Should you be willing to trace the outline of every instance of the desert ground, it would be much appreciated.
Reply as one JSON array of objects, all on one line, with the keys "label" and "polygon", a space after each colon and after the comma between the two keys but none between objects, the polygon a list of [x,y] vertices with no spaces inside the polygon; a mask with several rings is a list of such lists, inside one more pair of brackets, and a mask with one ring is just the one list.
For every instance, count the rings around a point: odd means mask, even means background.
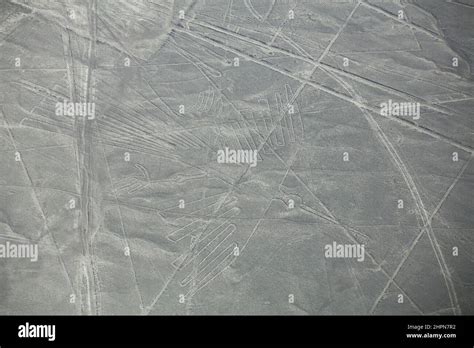
[{"label": "desert ground", "polygon": [[[257,315],[297,315],[380,314],[385,315],[474,314],[474,76],[474,2],[470,0],[398,1],[364,0],[147,0],[0,0],[0,249],[0,309],[0,314],[143,315]],[[358,258],[344,253],[327,255],[327,246],[348,245],[363,251]],[[38,246],[37,261],[24,249],[23,257],[12,250],[20,245]],[[224,159],[217,161],[218,152],[226,150]]]}]

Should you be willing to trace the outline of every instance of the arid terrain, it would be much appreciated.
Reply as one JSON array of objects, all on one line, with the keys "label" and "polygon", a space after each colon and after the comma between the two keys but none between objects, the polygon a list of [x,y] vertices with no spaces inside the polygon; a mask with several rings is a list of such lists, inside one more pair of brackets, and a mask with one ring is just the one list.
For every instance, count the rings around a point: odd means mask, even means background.
[{"label": "arid terrain", "polygon": [[474,314],[474,77],[474,2],[470,0],[418,0],[414,1],[348,0],[0,0],[0,314],[162,315],[241,314],[287,315],[380,314],[385,315]]}]

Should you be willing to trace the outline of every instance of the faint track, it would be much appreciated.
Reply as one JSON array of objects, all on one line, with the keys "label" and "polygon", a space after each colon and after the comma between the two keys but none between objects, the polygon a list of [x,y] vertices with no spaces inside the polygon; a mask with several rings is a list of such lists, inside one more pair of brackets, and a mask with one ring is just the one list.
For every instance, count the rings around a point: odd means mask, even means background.
[{"label": "faint track", "polygon": [[[424,226],[422,229],[427,228],[429,238],[434,252],[440,267],[441,272],[445,281],[452,307],[459,308],[456,292],[454,287],[449,269],[445,263],[443,254],[431,227],[431,222],[416,185],[412,177],[398,153],[392,144],[371,114],[364,109],[360,108],[370,126],[389,153],[394,163],[402,175],[409,189],[417,209],[418,215],[422,221]],[[330,74],[355,98],[361,101],[361,97],[357,93],[351,86],[333,74]]]},{"label": "faint track", "polygon": [[[330,88],[320,84],[301,77],[296,76],[291,73],[281,69],[277,68],[270,64],[259,60],[240,51],[226,46],[209,38],[204,37],[175,27],[175,31],[181,32],[196,38],[197,39],[228,50],[231,52],[257,64],[263,66],[280,73],[293,79],[299,81],[333,96],[339,99],[344,100],[366,110],[378,113],[379,109],[370,106],[353,99]],[[421,133],[426,134],[434,138],[441,140],[467,152],[474,153],[474,149],[470,146],[459,142],[450,138],[443,134],[423,126],[417,124],[407,119],[404,119],[393,116],[383,116],[400,124]]]},{"label": "faint track", "polygon": [[[402,259],[384,287],[380,295],[378,296],[371,309],[371,314],[375,309],[390,285],[394,280],[402,267],[421,238],[423,234],[427,231],[428,226],[429,225],[425,224],[420,232],[416,237],[408,249]],[[431,224],[432,219],[438,212],[461,177],[464,173],[468,166],[472,158],[472,155],[469,159],[461,169],[453,182],[447,190],[442,198],[436,207],[430,215],[428,220]],[[454,313],[460,310],[459,307],[452,307]]]},{"label": "faint track", "polygon": [[[31,176],[24,162],[24,158],[20,162],[23,171],[25,175],[29,182],[33,200],[34,204],[39,212],[43,221],[43,227],[45,231],[45,235],[50,236],[56,250],[59,263],[60,263],[62,271],[63,271],[67,282],[72,292],[74,293],[74,285],[70,276],[67,270],[67,268],[62,256],[59,246],[55,237],[51,230],[48,228],[47,218],[39,200],[38,196],[34,187],[33,181]],[[10,129],[8,120],[4,112],[2,104],[0,107],[0,112],[2,115],[7,126],[7,130],[8,136],[12,144],[15,151],[18,152],[18,147],[14,135]],[[42,237],[40,232],[39,239],[43,238]]]}]

